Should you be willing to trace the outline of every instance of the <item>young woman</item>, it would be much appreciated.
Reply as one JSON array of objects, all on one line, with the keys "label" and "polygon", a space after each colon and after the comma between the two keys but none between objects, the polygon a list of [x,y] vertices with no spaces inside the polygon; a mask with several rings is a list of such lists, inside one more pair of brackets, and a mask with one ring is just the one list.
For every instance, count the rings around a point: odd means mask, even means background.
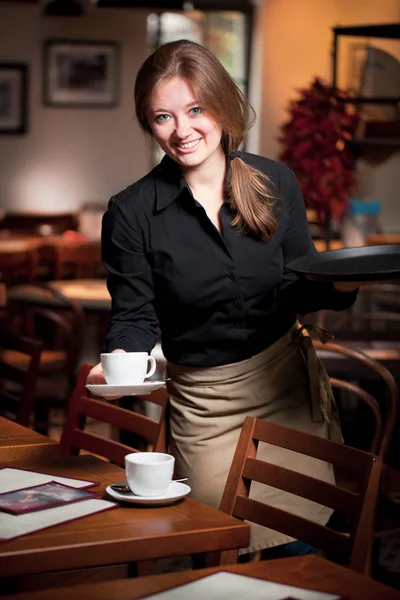
[{"label": "young woman", "polygon": [[[299,327],[296,316],[321,309],[342,310],[352,305],[357,293],[350,284],[321,283],[297,277],[286,266],[293,259],[314,251],[301,192],[293,172],[281,164],[262,157],[237,151],[255,115],[247,100],[214,55],[200,45],[184,40],[164,45],[146,59],[138,73],[135,86],[136,115],[142,128],[160,145],[166,156],[150,173],[112,198],[103,220],[102,257],[109,274],[108,287],[113,300],[110,326],[105,342],[106,351],[151,351],[161,330],[162,349],[168,362],[172,447],[176,460],[177,476],[188,476],[194,497],[218,508],[242,423],[246,415],[268,419],[321,436],[333,436],[330,387],[326,374],[310,348],[305,352],[304,333]],[[251,496],[326,524],[331,512],[319,505],[255,483]],[[286,451],[261,445],[259,455],[333,483],[331,465]],[[292,542],[291,537],[254,525],[249,552]],[[88,383],[104,383],[100,364],[89,374]]]}]

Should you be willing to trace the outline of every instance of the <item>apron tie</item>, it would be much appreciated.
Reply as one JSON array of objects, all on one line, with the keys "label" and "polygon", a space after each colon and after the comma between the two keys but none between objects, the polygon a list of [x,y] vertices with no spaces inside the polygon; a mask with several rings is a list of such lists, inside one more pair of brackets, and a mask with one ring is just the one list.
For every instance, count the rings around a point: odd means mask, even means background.
[{"label": "apron tie", "polygon": [[334,404],[334,400],[329,378],[324,366],[318,357],[309,332],[314,332],[323,344],[334,339],[333,333],[327,329],[317,325],[311,324],[299,325],[294,334],[294,339],[300,350],[309,375],[311,406],[311,414],[313,422],[325,422],[329,424],[331,422],[332,408]]}]

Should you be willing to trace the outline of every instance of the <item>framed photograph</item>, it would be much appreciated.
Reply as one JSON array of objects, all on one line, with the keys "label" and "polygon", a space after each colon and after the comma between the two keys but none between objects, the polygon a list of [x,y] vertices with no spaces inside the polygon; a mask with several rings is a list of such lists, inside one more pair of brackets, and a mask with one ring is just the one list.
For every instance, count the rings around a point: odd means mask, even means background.
[{"label": "framed photograph", "polygon": [[17,515],[46,509],[98,497],[98,494],[69,486],[53,481],[50,482],[0,494],[0,510],[9,513]]},{"label": "framed photograph", "polygon": [[99,107],[104,108],[116,106],[118,99],[119,67],[119,44],[107,41],[87,41],[51,39],[45,42],[44,51],[44,104],[55,107]]},{"label": "framed photograph", "polygon": [[26,132],[27,128],[27,96],[28,74],[28,68],[26,64],[14,63],[0,63],[0,134],[22,134]]}]

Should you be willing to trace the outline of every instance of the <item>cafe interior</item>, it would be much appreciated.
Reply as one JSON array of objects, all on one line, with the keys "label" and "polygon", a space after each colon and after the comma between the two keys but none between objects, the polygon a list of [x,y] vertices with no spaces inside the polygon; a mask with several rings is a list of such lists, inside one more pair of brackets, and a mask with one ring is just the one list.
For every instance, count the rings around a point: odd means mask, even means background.
[{"label": "cafe interior", "polygon": [[[101,255],[101,222],[111,196],[145,175],[162,157],[161,151],[145,137],[134,118],[133,85],[139,67],[150,53],[166,42],[187,38],[210,48],[249,99],[258,116],[241,149],[283,162],[294,171],[302,190],[310,229],[318,254],[355,248],[388,247],[396,253],[400,244],[400,9],[398,0],[59,0],[0,0],[0,597],[18,600],[180,598],[285,598],[366,600],[400,598],[400,287],[398,278],[382,277],[361,288],[353,307],[341,312],[325,310],[298,317],[329,376],[340,418],[343,443],[334,442],[246,415],[219,508],[211,507],[190,495],[190,483],[177,482],[173,495],[145,498],[109,488],[126,480],[125,457],[136,453],[170,453],[169,400],[165,385],[166,361],[162,349],[162,330],[152,353],[157,366],[145,390],[111,401],[90,392],[85,383],[90,369],[99,362],[112,305]],[[324,526],[248,498],[253,484],[273,487],[329,507],[338,518]],[[251,522],[275,529],[314,548],[316,552],[263,560],[259,552],[245,562],[239,549],[247,548]],[[259,442],[272,444],[333,464],[335,486],[256,458]],[[76,499],[65,504],[54,490],[53,503],[29,509],[16,496],[10,509],[1,498],[22,489],[56,485],[73,487]],[[333,332],[328,341],[317,339],[315,331]],[[321,156],[321,138],[329,149]]]}]

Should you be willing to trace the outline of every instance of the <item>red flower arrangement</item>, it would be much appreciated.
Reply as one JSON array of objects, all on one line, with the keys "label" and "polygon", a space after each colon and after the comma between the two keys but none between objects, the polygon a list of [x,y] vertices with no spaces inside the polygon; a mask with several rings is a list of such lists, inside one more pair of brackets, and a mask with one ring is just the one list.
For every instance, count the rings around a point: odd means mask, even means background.
[{"label": "red flower arrangement", "polygon": [[298,179],[307,207],[315,209],[321,225],[331,218],[339,221],[346,211],[349,191],[356,182],[355,173],[356,159],[348,144],[356,133],[360,116],[355,103],[343,102],[337,99],[349,100],[350,96],[344,92],[336,91],[334,96],[332,87],[315,78],[310,87],[299,90],[300,98],[291,102],[289,110],[290,118],[281,128],[282,134],[277,138],[284,148],[278,158],[294,171]]}]

